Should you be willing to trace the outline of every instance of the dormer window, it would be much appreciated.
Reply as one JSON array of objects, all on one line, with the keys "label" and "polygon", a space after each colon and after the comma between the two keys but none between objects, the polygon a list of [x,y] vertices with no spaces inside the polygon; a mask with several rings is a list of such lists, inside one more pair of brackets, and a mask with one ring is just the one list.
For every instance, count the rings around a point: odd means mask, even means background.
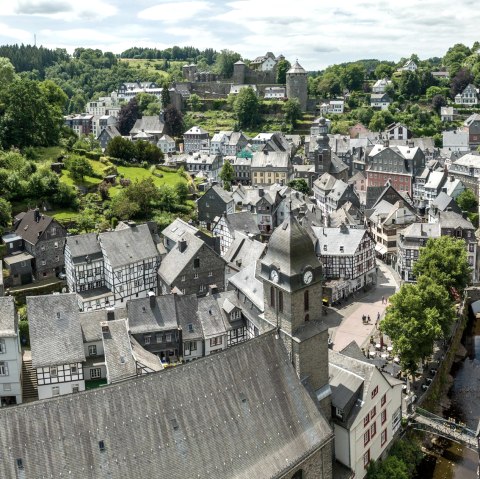
[{"label": "dormer window", "polygon": [[344,253],[344,246],[340,246],[340,253]]}]

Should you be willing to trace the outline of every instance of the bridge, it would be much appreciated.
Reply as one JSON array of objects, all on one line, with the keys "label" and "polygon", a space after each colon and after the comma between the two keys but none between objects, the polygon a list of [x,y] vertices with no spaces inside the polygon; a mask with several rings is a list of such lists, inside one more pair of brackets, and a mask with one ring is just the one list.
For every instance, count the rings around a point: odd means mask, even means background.
[{"label": "bridge", "polygon": [[409,419],[409,425],[414,429],[428,432],[437,436],[443,437],[452,441],[460,444],[480,454],[479,445],[480,427],[480,423],[477,431],[468,428],[464,425],[456,422],[447,420],[428,411],[417,407],[413,415]]}]

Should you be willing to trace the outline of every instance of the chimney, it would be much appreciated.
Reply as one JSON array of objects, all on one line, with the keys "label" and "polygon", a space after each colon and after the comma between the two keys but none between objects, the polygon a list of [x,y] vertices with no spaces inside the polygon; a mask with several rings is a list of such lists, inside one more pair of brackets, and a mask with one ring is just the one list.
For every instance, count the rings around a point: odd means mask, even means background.
[{"label": "chimney", "polygon": [[259,197],[263,197],[264,195],[264,190],[263,188],[259,188]]},{"label": "chimney", "polygon": [[455,178],[454,177],[452,174],[449,178],[449,181],[452,182],[453,182]]},{"label": "chimney", "polygon": [[[111,321],[115,319],[115,315],[114,310],[113,308],[110,308],[106,310],[107,312],[107,321]],[[102,329],[103,331],[103,327],[102,325]],[[108,324],[107,327],[108,329]]]},{"label": "chimney", "polygon": [[340,226],[340,233],[345,234],[349,234],[349,229],[346,224],[342,222]]},{"label": "chimney", "polygon": [[148,295],[149,297],[150,307],[153,309],[155,307],[156,301],[155,293],[153,291],[149,291]]},{"label": "chimney", "polygon": [[187,248],[187,242],[185,238],[181,238],[178,243],[178,247],[180,252],[183,253]]},{"label": "chimney", "polygon": [[35,208],[34,213],[34,218],[35,222],[39,222],[41,217],[39,208]]}]

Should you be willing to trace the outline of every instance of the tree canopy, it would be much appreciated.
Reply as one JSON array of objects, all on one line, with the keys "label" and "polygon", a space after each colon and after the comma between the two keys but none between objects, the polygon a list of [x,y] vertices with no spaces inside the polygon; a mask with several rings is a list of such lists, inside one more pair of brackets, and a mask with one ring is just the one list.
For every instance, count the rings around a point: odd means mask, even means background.
[{"label": "tree canopy", "polygon": [[231,163],[227,160],[225,160],[219,175],[220,178],[223,182],[223,186],[225,190],[230,191],[231,185],[232,182],[235,176],[235,172],[233,167]]},{"label": "tree canopy", "polygon": [[441,236],[440,238],[429,238],[425,247],[420,249],[419,258],[415,263],[413,269],[414,274],[417,278],[423,274],[435,279],[438,284],[441,285],[449,291],[452,287],[461,291],[471,282],[471,268],[469,265],[464,240],[455,238],[451,236]]},{"label": "tree canopy", "polygon": [[259,100],[253,88],[245,87],[241,88],[234,101],[234,110],[237,120],[239,128],[250,128],[255,126],[258,122],[258,117],[260,106]]}]

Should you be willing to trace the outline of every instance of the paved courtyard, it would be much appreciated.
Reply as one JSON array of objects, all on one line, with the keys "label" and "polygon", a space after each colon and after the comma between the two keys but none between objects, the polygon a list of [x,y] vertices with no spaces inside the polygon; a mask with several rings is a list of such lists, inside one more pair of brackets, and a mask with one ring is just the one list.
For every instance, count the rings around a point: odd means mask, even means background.
[{"label": "paved courtyard", "polygon": [[[359,346],[363,347],[370,341],[370,337],[376,333],[376,323],[378,312],[382,318],[387,305],[387,301],[390,296],[395,293],[399,286],[394,274],[386,264],[378,262],[378,267],[377,284],[369,291],[365,293],[359,293],[347,303],[340,307],[329,308],[329,312],[325,319],[332,326],[328,329],[333,342],[333,350],[340,351],[352,341],[356,341]],[[369,324],[363,324],[362,315],[370,316],[371,320]],[[382,297],[386,299],[382,305]]]}]

